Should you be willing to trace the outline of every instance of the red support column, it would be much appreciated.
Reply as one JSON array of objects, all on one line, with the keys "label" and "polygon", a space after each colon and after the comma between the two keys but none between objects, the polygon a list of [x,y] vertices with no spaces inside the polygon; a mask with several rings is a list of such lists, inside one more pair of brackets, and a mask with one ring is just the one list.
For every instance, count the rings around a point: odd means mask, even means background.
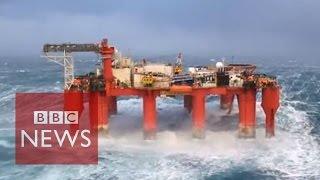
[{"label": "red support column", "polygon": [[227,94],[225,95],[220,95],[220,108],[223,109],[227,109],[231,112],[232,107],[234,98],[234,94]]},{"label": "red support column", "polygon": [[100,52],[102,56],[103,62],[103,75],[106,82],[112,82],[114,79],[112,71],[112,60],[114,52],[114,47],[109,47],[107,39],[103,39],[101,43]]},{"label": "red support column", "polygon": [[115,96],[110,96],[108,97],[109,101],[109,111],[110,113],[108,114],[112,115],[117,114],[117,97]]},{"label": "red support column", "polygon": [[156,97],[153,93],[152,91],[146,91],[146,93],[143,97],[143,108],[144,118],[143,123],[144,135],[144,139],[148,140],[155,139],[156,137],[157,126],[157,122],[156,103]]},{"label": "red support column", "polygon": [[186,108],[189,113],[191,112],[192,108],[192,96],[190,95],[184,95],[184,108]]},{"label": "red support column", "polygon": [[251,138],[255,137],[256,115],[256,89],[247,89],[237,96],[239,108],[239,137],[246,138]]},{"label": "red support column", "polygon": [[115,51],[114,47],[110,47],[108,44],[108,40],[107,39],[103,39],[100,45],[100,54],[102,55],[103,69],[103,75],[105,82],[105,91],[108,96],[106,97],[106,101],[110,114],[116,113],[116,103],[112,101],[116,101],[113,96],[109,96],[111,88],[115,87],[114,86],[113,82],[114,80],[113,72],[112,71],[112,64],[114,52]]},{"label": "red support column", "polygon": [[97,129],[106,133],[108,133],[108,110],[106,94],[103,92],[90,92],[89,105],[90,120],[90,124],[92,129]]},{"label": "red support column", "polygon": [[89,112],[90,122],[90,126],[92,130],[94,129],[98,129],[98,122],[99,124],[98,119],[99,119],[98,116],[99,116],[98,109],[98,93],[100,92],[90,92],[89,95]]},{"label": "red support column", "polygon": [[[105,81],[105,92],[101,94],[100,92],[96,95],[92,94],[93,98],[92,99],[93,103],[92,104],[93,108],[90,108],[92,112],[92,117],[93,121],[97,121],[98,123],[97,127],[101,130],[101,129],[105,130],[106,134],[108,131],[108,125],[109,111],[111,104],[109,99],[112,97],[108,96],[107,96],[110,92],[111,88],[113,88],[113,84],[114,78],[112,71],[112,64],[114,52],[115,51],[114,47],[110,47],[108,44],[108,40],[107,39],[103,39],[100,44],[100,53],[102,57],[103,69],[103,77]],[[90,118],[91,116],[91,111],[90,113]],[[95,93],[97,92],[92,92]]]},{"label": "red support column", "polygon": [[276,112],[279,107],[280,94],[280,90],[279,87],[268,87],[270,88],[266,88],[262,89],[262,102],[261,104],[266,116],[265,125],[266,123],[266,137],[273,137],[275,134],[275,116]]},{"label": "red support column", "polygon": [[[83,103],[83,94],[82,90],[78,89],[72,89],[70,90],[64,90],[64,110],[67,111],[78,111],[78,119],[80,119],[80,117],[84,108]],[[74,132],[79,129],[79,126],[80,122],[77,123],[79,124],[71,124],[70,127],[71,132]]]},{"label": "red support column", "polygon": [[98,127],[101,132],[101,130],[104,131],[106,133],[108,133],[109,127],[109,107],[107,101],[107,97],[105,92],[99,92],[98,96],[99,98],[99,114]]},{"label": "red support column", "polygon": [[194,91],[192,97],[192,111],[193,127],[192,132],[193,130],[193,137],[201,139],[205,137],[205,95],[203,92],[199,91]]}]

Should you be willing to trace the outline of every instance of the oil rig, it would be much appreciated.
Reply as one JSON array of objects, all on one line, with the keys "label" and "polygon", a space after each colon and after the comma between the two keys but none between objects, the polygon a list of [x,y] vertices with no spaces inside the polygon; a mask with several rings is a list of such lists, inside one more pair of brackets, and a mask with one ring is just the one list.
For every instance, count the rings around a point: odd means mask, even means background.
[{"label": "oil rig", "polygon": [[[50,60],[64,66],[64,110],[77,110],[80,116],[84,108],[84,99],[88,99],[89,105],[90,127],[107,132],[110,115],[117,113],[117,97],[122,96],[137,96],[143,98],[143,129],[144,139],[156,139],[157,121],[156,96],[173,96],[180,95],[184,97],[184,108],[191,114],[192,120],[192,134],[194,138],[205,138],[206,111],[205,104],[207,95],[216,95],[220,96],[220,108],[231,111],[235,97],[238,102],[239,111],[238,132],[239,137],[244,138],[254,138],[256,129],[256,96],[257,92],[261,92],[262,101],[261,105],[265,113],[265,121],[266,137],[271,137],[275,135],[275,115],[279,105],[280,87],[275,77],[264,74],[255,73],[256,66],[251,64],[228,64],[223,61],[218,62],[214,65],[202,66],[184,67],[182,53],[178,55],[175,63],[171,64],[152,63],[145,60],[138,62],[134,62],[131,58],[123,56],[115,47],[109,45],[107,38],[98,43],[84,44],[65,43],[63,44],[45,44],[43,47],[44,56]],[[78,52],[92,52],[98,54],[101,60],[99,66],[91,72],[85,75],[75,76],[72,53]]]}]

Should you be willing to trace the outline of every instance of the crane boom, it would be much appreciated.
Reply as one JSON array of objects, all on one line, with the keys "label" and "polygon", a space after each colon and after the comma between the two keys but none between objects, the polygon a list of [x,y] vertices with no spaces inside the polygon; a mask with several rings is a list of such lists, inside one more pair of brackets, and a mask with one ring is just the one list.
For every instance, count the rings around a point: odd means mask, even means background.
[{"label": "crane boom", "polygon": [[51,61],[55,62],[64,67],[64,88],[69,90],[71,86],[74,79],[74,67],[73,58],[70,53],[77,52],[92,52],[99,53],[99,44],[92,44],[94,43],[88,44],[64,43],[61,43],[63,44],[45,44],[43,47],[44,57],[45,57]]},{"label": "crane boom", "polygon": [[43,47],[43,51],[44,53],[53,52],[69,52],[67,53],[76,52],[99,52],[99,44],[82,44],[68,43],[64,43],[62,44],[45,44]]}]

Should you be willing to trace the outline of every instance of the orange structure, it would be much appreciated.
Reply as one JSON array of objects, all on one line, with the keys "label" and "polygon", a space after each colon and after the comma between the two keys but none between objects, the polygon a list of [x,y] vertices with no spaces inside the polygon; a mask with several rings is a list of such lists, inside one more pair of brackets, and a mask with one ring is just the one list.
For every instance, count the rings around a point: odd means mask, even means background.
[{"label": "orange structure", "polygon": [[262,104],[261,102],[262,108],[263,108],[266,115],[266,121],[265,119],[266,129],[266,135],[267,137],[271,137],[275,135],[275,114],[277,110],[279,107],[279,100],[280,98],[279,87],[273,87],[271,88],[266,88],[262,90]]},{"label": "orange structure", "polygon": [[143,122],[144,138],[147,139],[155,139],[156,135],[157,127],[157,121],[156,102],[156,95],[154,91],[150,91],[148,90],[144,92],[143,99],[143,114],[144,112],[143,118]]},{"label": "orange structure", "polygon": [[226,95],[221,95],[220,98],[220,108],[223,109],[230,109],[233,104],[234,96],[233,94],[228,94]]},{"label": "orange structure", "polygon": [[193,137],[199,138],[203,138],[204,137],[205,121],[205,114],[206,116],[205,109],[206,111],[205,104],[205,99],[206,91],[203,89],[194,89],[192,92],[192,121],[193,127],[192,129],[193,133]]},{"label": "orange structure", "polygon": [[[84,95],[81,89],[74,88],[73,89],[67,90],[64,91],[64,110],[69,111],[67,110],[74,111],[78,111],[78,115],[81,116],[82,113],[84,108],[83,103],[84,105]],[[75,132],[78,128],[79,130],[79,124],[71,124],[70,126],[71,132]]]},{"label": "orange structure", "polygon": [[238,94],[237,95],[239,110],[239,136],[242,137],[253,137],[255,136],[256,116],[256,89],[250,89],[246,90],[242,90],[242,92]]},{"label": "orange structure", "polygon": [[[217,95],[221,96],[220,103],[222,109],[231,109],[233,102],[235,96],[237,100],[239,108],[239,137],[248,138],[255,137],[256,121],[256,93],[262,88],[262,106],[266,115],[266,136],[270,137],[274,136],[275,120],[275,115],[279,106],[280,90],[279,86],[274,84],[266,82],[260,83],[257,80],[256,84],[263,84],[260,86],[250,86],[250,82],[254,82],[253,76],[245,76],[244,81],[248,82],[248,86],[238,87],[224,85],[213,87],[206,87],[195,85],[188,85],[184,84],[178,85],[173,85],[167,88],[152,88],[148,87],[144,88],[122,87],[116,84],[113,74],[113,60],[115,51],[115,47],[110,47],[106,39],[96,46],[91,45],[84,48],[84,45],[78,48],[74,46],[71,51],[77,52],[82,51],[92,51],[101,54],[103,67],[102,78],[96,80],[103,84],[103,88],[80,89],[76,89],[72,86],[65,90],[65,109],[77,110],[81,113],[83,109],[83,92],[88,92],[89,96],[89,108],[91,127],[101,130],[108,131],[109,116],[117,113],[117,96],[140,96],[143,100],[143,130],[145,139],[156,139],[157,123],[156,97],[163,94],[180,95],[184,95],[184,106],[188,112],[192,114],[192,129],[193,137],[198,138],[205,138],[206,116],[206,96],[211,95]],[[45,45],[44,50],[46,52],[52,51],[56,52],[61,50],[61,46]],[[240,69],[241,67],[237,65],[232,65],[237,68]]]}]

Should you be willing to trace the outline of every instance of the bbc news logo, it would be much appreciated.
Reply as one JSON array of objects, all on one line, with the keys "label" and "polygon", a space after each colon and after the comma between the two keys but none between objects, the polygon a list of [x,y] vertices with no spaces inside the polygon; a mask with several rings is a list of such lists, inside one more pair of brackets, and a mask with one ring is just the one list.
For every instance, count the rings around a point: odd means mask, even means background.
[{"label": "bbc news logo", "polygon": [[95,129],[91,128],[88,110],[85,109],[81,112],[74,110],[64,111],[63,94],[61,93],[18,93],[16,96],[16,163],[19,164],[97,164],[98,160],[97,133]]},{"label": "bbc news logo", "polygon": [[78,111],[34,111],[34,124],[78,124]]},{"label": "bbc news logo", "polygon": [[[70,130],[64,130],[62,134],[60,135],[58,130],[51,130],[43,129],[39,131],[34,129],[34,136],[28,134],[25,130],[21,130],[21,147],[25,147],[25,143],[27,142],[31,143],[34,147],[41,147],[50,148],[54,146],[50,143],[55,141],[50,136],[53,132],[54,137],[57,141],[59,146],[62,147],[66,140],[72,146],[70,147],[74,147],[76,141],[80,138],[84,140],[80,145],[86,148],[91,145],[91,141],[88,136],[90,134],[90,130],[86,129],[81,131],[76,130],[73,136]],[[47,124],[59,124],[61,125],[66,124],[78,124],[78,111],[34,111],[34,124],[40,125]],[[40,138],[40,141],[37,140]],[[37,143],[40,142],[40,144]]]}]

